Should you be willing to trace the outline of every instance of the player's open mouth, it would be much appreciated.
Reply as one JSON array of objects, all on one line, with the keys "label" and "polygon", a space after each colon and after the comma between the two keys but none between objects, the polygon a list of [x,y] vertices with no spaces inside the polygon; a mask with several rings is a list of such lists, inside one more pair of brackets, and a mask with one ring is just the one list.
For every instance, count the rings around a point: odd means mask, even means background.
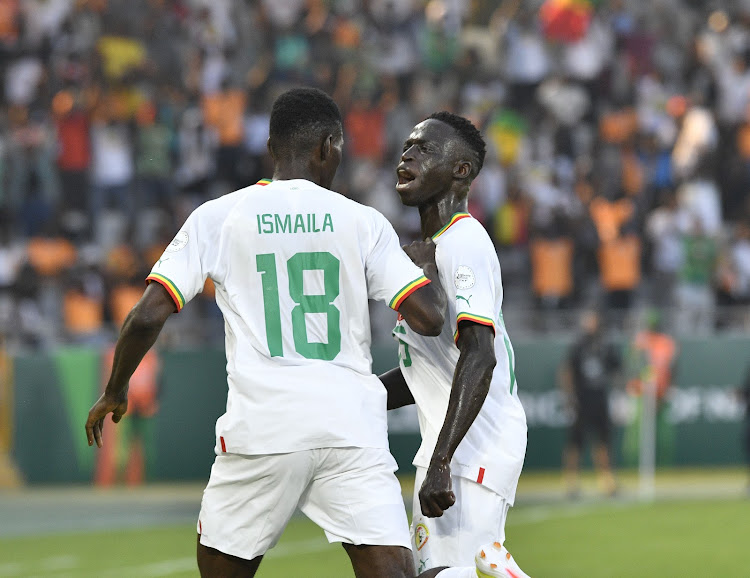
[{"label": "player's open mouth", "polygon": [[404,169],[398,169],[397,172],[398,181],[397,184],[398,186],[402,186],[414,180],[416,178],[412,174]]}]

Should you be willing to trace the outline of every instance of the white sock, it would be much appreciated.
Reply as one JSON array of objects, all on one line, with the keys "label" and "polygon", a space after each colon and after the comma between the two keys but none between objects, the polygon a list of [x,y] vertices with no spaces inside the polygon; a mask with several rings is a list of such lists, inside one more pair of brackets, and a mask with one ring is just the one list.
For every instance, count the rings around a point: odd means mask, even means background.
[{"label": "white sock", "polygon": [[448,568],[438,573],[437,578],[476,578],[476,567],[454,567],[452,568]]}]

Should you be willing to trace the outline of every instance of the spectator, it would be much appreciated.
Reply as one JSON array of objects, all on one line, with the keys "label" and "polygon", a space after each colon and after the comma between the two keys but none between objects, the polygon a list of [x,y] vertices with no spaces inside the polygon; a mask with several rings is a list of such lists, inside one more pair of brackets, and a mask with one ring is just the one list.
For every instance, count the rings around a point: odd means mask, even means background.
[{"label": "spectator", "polygon": [[30,52],[26,52],[23,56],[12,61],[5,71],[5,99],[11,105],[19,107],[27,107],[33,103],[37,96],[45,73],[44,65],[38,56]]},{"label": "spectator", "polygon": [[[81,96],[68,91],[61,91],[54,97],[52,105],[56,124],[58,145],[57,166],[62,193],[61,208],[65,213],[70,211],[85,214],[88,208],[90,191],[89,171],[91,160],[90,127],[89,116],[80,103]],[[69,227],[72,234],[81,233],[87,228],[87,222],[78,220],[82,225]]]},{"label": "spectator", "polygon": [[681,269],[679,285],[677,289],[677,301],[678,307],[677,330],[682,334],[695,334],[708,333],[714,326],[715,295],[712,286],[716,268],[717,256],[717,248],[715,239],[705,234],[700,219],[694,219],[693,223],[684,236],[683,241],[684,262]]},{"label": "spectator", "polygon": [[178,131],[178,164],[175,174],[175,180],[184,192],[194,195],[199,199],[204,200],[208,194],[209,182],[216,170],[214,153],[217,145],[216,133],[204,124],[202,111],[197,107],[189,107],[183,114]]},{"label": "spectator", "polygon": [[[205,95],[203,104],[204,116],[207,125],[215,130],[218,138],[218,147],[216,155],[217,176],[226,182],[232,190],[239,188],[243,185],[240,174],[240,164],[242,156],[242,146],[244,134],[244,113],[246,101],[246,94],[241,90],[229,87],[225,82],[223,91],[213,94]],[[253,183],[244,183],[248,185]]]},{"label": "spectator", "polygon": [[8,206],[14,214],[22,216],[24,235],[29,236],[39,232],[45,225],[55,209],[58,195],[56,177],[53,164],[53,136],[44,114],[40,111],[30,111],[23,107],[13,107],[10,111],[11,132],[8,155],[9,159]]},{"label": "spectator", "polygon": [[651,246],[651,302],[657,307],[663,310],[672,308],[674,302],[674,295],[678,272],[682,269],[684,254],[684,247],[682,241],[683,219],[678,208],[676,196],[670,191],[664,191],[660,205],[649,216],[646,223],[646,233]]},{"label": "spectator", "polygon": [[137,111],[136,174],[139,182],[140,196],[140,204],[147,208],[159,206],[168,211],[172,209],[174,195],[171,180],[172,173],[171,158],[172,135],[170,129],[157,116],[157,108],[152,102],[143,102]]},{"label": "spectator", "polygon": [[725,248],[720,260],[719,273],[721,281],[720,286],[720,303],[727,305],[745,305],[750,304],[750,225],[745,222],[740,222],[737,227],[733,238]]},{"label": "spectator", "polygon": [[99,220],[102,212],[114,202],[114,206],[131,224],[134,219],[137,204],[133,185],[134,177],[133,146],[130,128],[127,124],[114,118],[112,112],[104,112],[104,116],[95,120],[91,129],[91,142],[93,154],[92,163],[92,192],[90,198],[90,218],[95,231],[100,225]]},{"label": "spectator", "polygon": [[641,240],[637,235],[630,233],[602,243],[599,252],[599,262],[601,281],[607,295],[607,307],[613,311],[615,317],[622,317],[628,309],[632,306],[635,292],[641,280]]},{"label": "spectator", "polygon": [[518,21],[509,22],[505,39],[506,61],[505,77],[509,83],[509,105],[516,110],[528,110],[535,100],[535,94],[538,87],[550,70],[550,63],[545,43],[531,11],[523,10],[519,13]]},{"label": "spectator", "polygon": [[244,118],[244,137],[243,141],[246,165],[245,170],[247,174],[246,182],[253,183],[263,178],[267,178],[271,173],[271,169],[266,161],[267,157],[267,142],[269,135],[269,126],[270,114],[265,108],[265,103],[260,92],[250,99],[248,114]]},{"label": "spectator", "polygon": [[563,305],[573,292],[573,241],[569,238],[564,236],[553,238],[538,238],[532,241],[531,245],[532,283],[534,292],[540,304],[545,308],[557,308]]}]

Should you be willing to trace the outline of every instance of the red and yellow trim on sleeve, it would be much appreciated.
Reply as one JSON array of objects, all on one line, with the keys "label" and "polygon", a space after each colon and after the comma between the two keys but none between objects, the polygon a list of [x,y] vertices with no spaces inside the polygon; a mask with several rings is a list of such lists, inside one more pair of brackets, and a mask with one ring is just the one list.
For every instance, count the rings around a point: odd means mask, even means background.
[{"label": "red and yellow trim on sleeve", "polygon": [[472,216],[466,212],[460,212],[454,214],[446,225],[436,232],[432,237],[433,241],[445,233],[448,229],[458,221],[465,218],[469,218]]},{"label": "red and yellow trim on sleeve", "polygon": [[265,186],[271,183],[273,179],[269,179],[265,178],[260,180],[256,183],[256,185]]},{"label": "red and yellow trim on sleeve", "polygon": [[147,283],[152,282],[156,282],[162,285],[167,291],[175,303],[178,312],[184,307],[185,303],[184,297],[175,284],[167,277],[161,274],[152,272],[146,279]]},{"label": "red and yellow trim on sleeve", "polygon": [[458,314],[457,319],[456,326],[456,330],[454,333],[454,342],[456,342],[458,338],[459,334],[458,326],[461,321],[469,321],[491,327],[495,333],[496,332],[494,323],[492,319],[485,317],[469,313],[462,312]]},{"label": "red and yellow trim on sleeve", "polygon": [[400,306],[406,298],[418,289],[432,282],[424,276],[421,276],[408,284],[401,289],[397,293],[389,303],[389,307],[397,311]]}]

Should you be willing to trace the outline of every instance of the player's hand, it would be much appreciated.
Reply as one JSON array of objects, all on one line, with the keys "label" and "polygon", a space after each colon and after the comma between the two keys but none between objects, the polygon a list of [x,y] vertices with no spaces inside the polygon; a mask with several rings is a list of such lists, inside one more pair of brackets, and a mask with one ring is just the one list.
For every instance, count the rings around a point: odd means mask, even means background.
[{"label": "player's hand", "polygon": [[112,422],[118,423],[127,410],[128,402],[126,393],[117,398],[111,397],[104,393],[90,409],[85,428],[89,446],[92,446],[95,440],[98,447],[102,448],[102,431],[104,419],[109,413],[112,413]]},{"label": "player's hand", "polygon": [[423,241],[415,241],[408,245],[403,246],[404,251],[412,260],[416,265],[424,269],[428,265],[436,266],[435,256],[436,246],[434,242],[431,238],[428,238]]},{"label": "player's hand", "polygon": [[451,473],[450,464],[443,462],[434,462],[429,467],[424,481],[419,492],[419,498],[422,514],[428,517],[438,517],[442,516],[444,511],[454,505],[456,500],[454,492],[452,490]]}]

